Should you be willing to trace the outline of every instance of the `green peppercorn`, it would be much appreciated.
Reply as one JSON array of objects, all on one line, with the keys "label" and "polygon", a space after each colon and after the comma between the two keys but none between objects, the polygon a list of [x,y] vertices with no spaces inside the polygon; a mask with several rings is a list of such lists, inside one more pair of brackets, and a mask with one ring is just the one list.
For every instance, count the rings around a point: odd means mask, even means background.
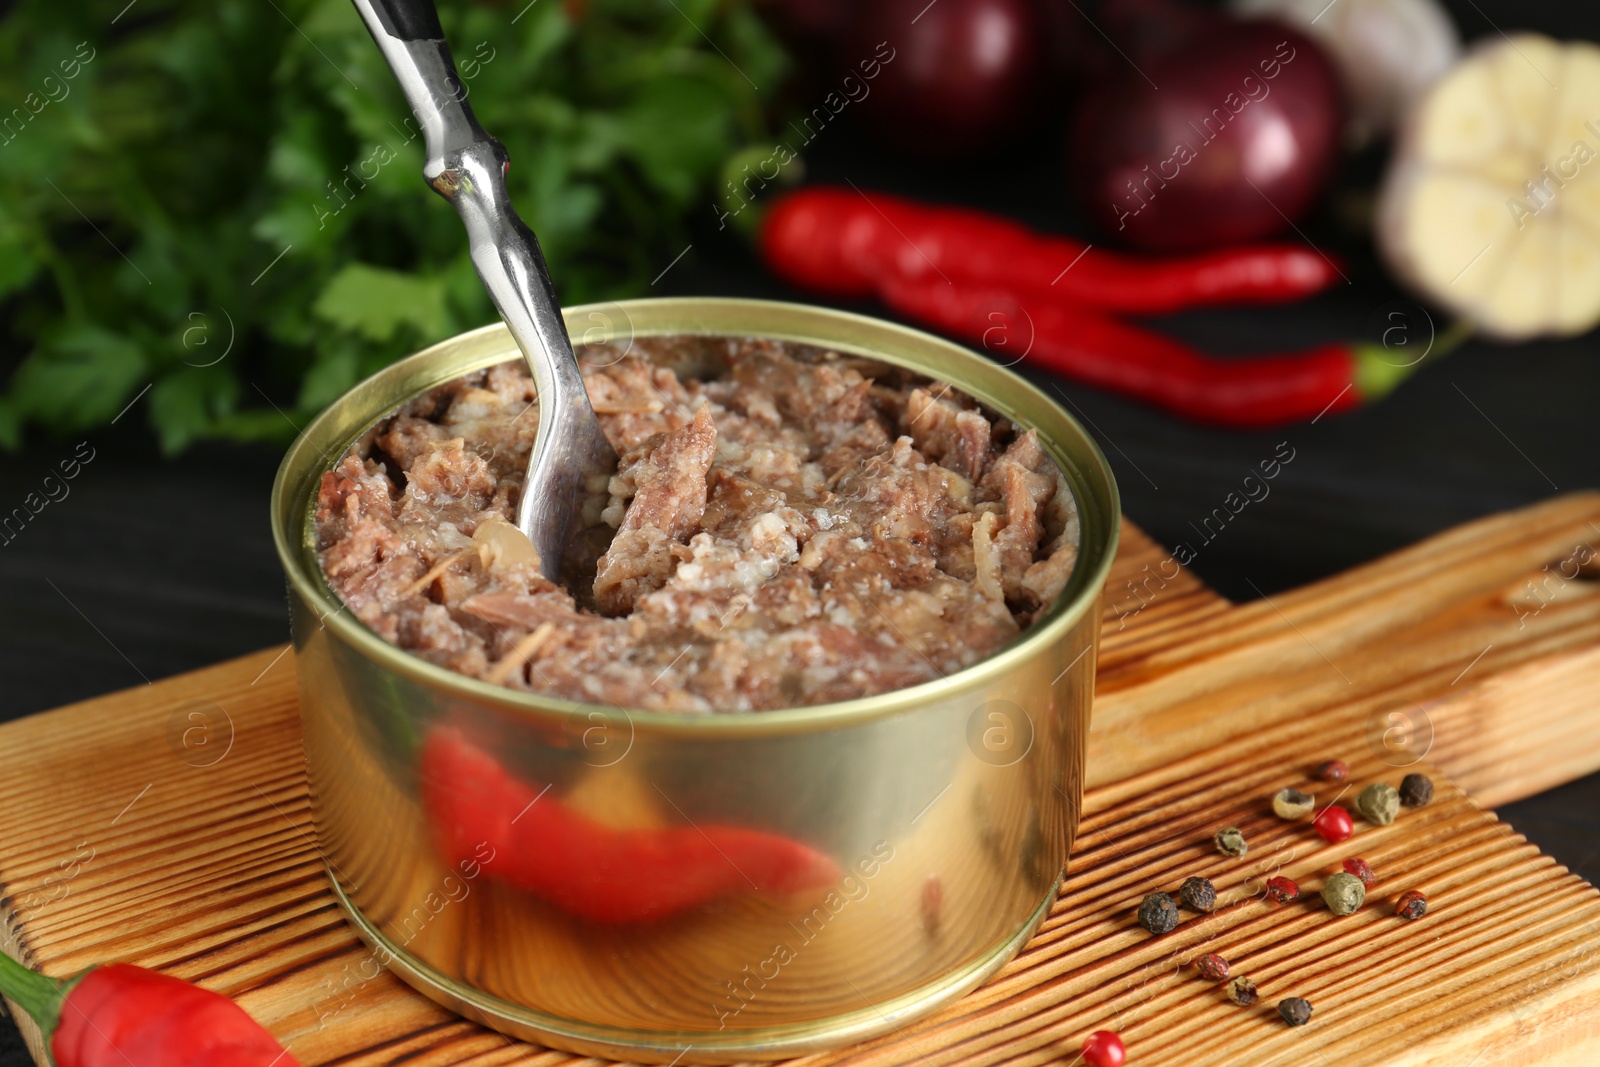
[{"label": "green peppercorn", "polygon": [[1343,871],[1329,876],[1322,889],[1321,894],[1326,904],[1334,914],[1342,916],[1350,915],[1361,907],[1365,899],[1365,887],[1360,878],[1352,874]]},{"label": "green peppercorn", "polygon": [[1287,998],[1279,1002],[1278,1007],[1279,1014],[1288,1025],[1296,1027],[1304,1025],[1310,1021],[1313,1006],[1303,998]]},{"label": "green peppercorn", "polygon": [[1375,783],[1363,789],[1356,802],[1356,809],[1367,821],[1376,825],[1387,825],[1392,824],[1399,809],[1399,794],[1395,788],[1385,783]]},{"label": "green peppercorn", "polygon": [[1412,773],[1404,777],[1399,788],[1399,799],[1404,806],[1413,808],[1424,806],[1431,801],[1433,794],[1433,783],[1427,776],[1417,773]]},{"label": "green peppercorn", "polygon": [[1230,827],[1215,833],[1214,838],[1215,847],[1222,853],[1229,856],[1238,857],[1244,856],[1248,850],[1248,844],[1242,832],[1237,827]]},{"label": "green peppercorn", "polygon": [[1166,893],[1154,893],[1145,897],[1138,910],[1138,922],[1152,934],[1165,934],[1177,926],[1179,919],[1178,909],[1171,896]]},{"label": "green peppercorn", "polygon": [[1195,911],[1210,912],[1216,907],[1216,893],[1213,883],[1208,879],[1201,877],[1190,877],[1183,882],[1179,890],[1179,897],[1181,904]]},{"label": "green peppercorn", "polygon": [[1226,988],[1226,994],[1229,1000],[1242,1007],[1248,1007],[1256,1003],[1259,997],[1255,984],[1249,978],[1242,976],[1232,978]]}]

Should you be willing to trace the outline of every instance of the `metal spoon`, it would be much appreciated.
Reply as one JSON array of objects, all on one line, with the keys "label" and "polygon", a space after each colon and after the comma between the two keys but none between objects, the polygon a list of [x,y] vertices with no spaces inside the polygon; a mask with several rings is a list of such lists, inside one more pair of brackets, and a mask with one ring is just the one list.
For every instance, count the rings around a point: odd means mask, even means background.
[{"label": "metal spoon", "polygon": [[614,472],[619,458],[602,431],[587,394],[537,239],[511,206],[504,177],[510,160],[504,147],[482,130],[468,104],[432,0],[353,0],[422,126],[427,154],[423,175],[431,187],[455,206],[466,228],[473,265],[531,368],[537,391],[539,422],[519,508],[518,526],[537,549],[544,575],[554,582],[591,485]]}]

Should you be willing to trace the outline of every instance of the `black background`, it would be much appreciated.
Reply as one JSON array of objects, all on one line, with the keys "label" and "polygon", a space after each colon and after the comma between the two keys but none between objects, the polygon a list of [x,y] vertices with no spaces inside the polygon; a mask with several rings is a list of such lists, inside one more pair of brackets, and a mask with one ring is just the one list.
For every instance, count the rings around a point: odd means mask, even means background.
[{"label": "black background", "polygon": [[[1296,450],[1266,499],[1251,506],[1201,553],[1193,570],[1224,594],[1241,601],[1324,577],[1474,517],[1600,484],[1596,437],[1600,397],[1600,339],[1590,336],[1512,347],[1469,342],[1369,410],[1264,434],[1201,429],[1087,387],[1036,375],[1061,391],[1104,448],[1119,481],[1126,513],[1160,541],[1179,542],[1281,440]],[[205,665],[287,640],[285,600],[267,522],[268,493],[280,449],[201,445],[171,462],[158,457],[136,405],[116,427],[88,438],[96,456],[72,483],[70,497],[50,505],[0,553],[0,718],[13,718]],[[915,167],[886,161],[843,125],[825,130],[805,153],[810,178],[988,207],[1042,226],[1083,233],[1064,203],[1056,132],[1046,131],[964,167]],[[1294,308],[1204,312],[1167,320],[1161,327],[1222,354],[1289,349],[1344,338],[1378,340],[1380,315],[1404,297],[1372,259],[1364,238],[1330,209],[1306,228],[1318,247],[1344,258],[1352,283]],[[1597,775],[1502,809],[1501,816],[1564,864],[1594,881],[1600,874],[1600,779]],[[709,204],[690,251],[645,294],[708,294],[810,299],[773,282],[731,231],[717,232]],[[1465,0],[1448,5],[1469,40],[1528,27],[1560,37],[1600,38],[1600,9],[1590,4]],[[78,442],[36,440],[0,467],[0,511],[16,506]],[[1341,204],[1359,200],[1380,165],[1377,156],[1355,162],[1341,180]],[[0,1026],[0,1067],[24,1067],[29,1062],[13,1030]],[[447,211],[418,182],[417,211]]]}]

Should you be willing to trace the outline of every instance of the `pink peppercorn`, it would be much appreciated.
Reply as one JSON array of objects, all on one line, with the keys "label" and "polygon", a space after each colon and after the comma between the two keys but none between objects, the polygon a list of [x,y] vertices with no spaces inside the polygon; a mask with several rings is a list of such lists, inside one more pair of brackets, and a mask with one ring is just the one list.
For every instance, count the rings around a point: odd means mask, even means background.
[{"label": "pink peppercorn", "polygon": [[1395,910],[1397,915],[1406,920],[1415,920],[1426,914],[1428,904],[1426,896],[1419,890],[1407,890],[1397,899]]},{"label": "pink peppercorn", "polygon": [[1275,876],[1266,881],[1266,892],[1269,899],[1279,904],[1287,904],[1298,900],[1300,896],[1300,891],[1296,881],[1284,876]]},{"label": "pink peppercorn", "polygon": [[1323,810],[1315,819],[1313,825],[1319,835],[1329,842],[1336,843],[1346,840],[1353,834],[1354,826],[1350,813],[1343,807],[1335,805]]},{"label": "pink peppercorn", "polygon": [[1115,1032],[1103,1030],[1092,1033],[1085,1041],[1082,1050],[1083,1058],[1088,1067],[1122,1067],[1126,1058],[1126,1051],[1123,1042]]},{"label": "pink peppercorn", "polygon": [[1342,866],[1344,871],[1358,877],[1366,888],[1371,888],[1376,880],[1375,874],[1371,866],[1363,858],[1353,857],[1344,860]]},{"label": "pink peppercorn", "polygon": [[1343,781],[1348,777],[1348,768],[1345,761],[1334,759],[1325,761],[1318,765],[1314,773],[1319,780],[1332,782]]}]

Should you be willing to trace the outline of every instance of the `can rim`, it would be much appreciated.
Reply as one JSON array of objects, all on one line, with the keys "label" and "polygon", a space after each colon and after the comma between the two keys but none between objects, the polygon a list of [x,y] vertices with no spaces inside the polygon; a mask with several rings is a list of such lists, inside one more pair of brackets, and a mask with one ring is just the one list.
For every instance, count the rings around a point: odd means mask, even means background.
[{"label": "can rim", "polygon": [[1046,393],[1020,375],[957,344],[916,329],[859,314],[786,302],[735,298],[672,297],[573,306],[563,309],[569,333],[588,338],[582,323],[623,313],[632,336],[691,335],[753,336],[820,346],[903,367],[949,383],[1020,425],[1040,430],[1040,444],[1067,476],[1077,500],[1080,523],[1079,558],[1066,592],[1037,620],[994,654],[947,676],[889,692],[832,703],[745,713],[684,713],[620,707],[515,690],[456,673],[392,645],[351,615],[324,578],[309,537],[315,486],[337,456],[405,400],[386,401],[380,411],[352,411],[363,402],[396,395],[391,383],[406,382],[405,399],[467,373],[519,355],[503,322],[454,336],[391,364],[359,383],[316,416],[294,440],[279,467],[272,490],[273,541],[292,590],[314,607],[322,623],[361,654],[415,682],[517,714],[590,722],[621,713],[634,729],[701,736],[767,734],[837,727],[908,711],[991,680],[1070,632],[1088,611],[1096,610],[1120,537],[1120,494],[1106,457],[1079,422]]}]

